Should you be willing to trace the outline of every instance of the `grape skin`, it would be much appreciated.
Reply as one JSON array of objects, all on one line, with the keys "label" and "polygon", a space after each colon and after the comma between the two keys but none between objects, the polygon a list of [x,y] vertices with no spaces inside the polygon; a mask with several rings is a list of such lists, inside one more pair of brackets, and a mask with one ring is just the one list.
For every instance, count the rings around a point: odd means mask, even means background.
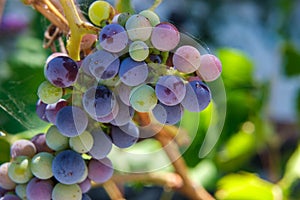
[{"label": "grape skin", "polygon": [[182,79],[176,76],[172,75],[167,75],[159,78],[158,82],[156,83],[155,90],[156,95],[159,101],[164,104],[169,106],[173,106],[180,103],[183,99],[185,97],[186,89],[185,85]]},{"label": "grape skin", "polygon": [[36,148],[34,144],[30,141],[25,139],[21,139],[16,141],[12,144],[12,145],[10,150],[12,159],[13,158],[16,158],[18,156],[24,156],[33,157],[36,153]]},{"label": "grape skin", "polygon": [[131,122],[129,122],[129,123],[123,126],[112,126],[111,131],[111,136],[113,144],[120,148],[127,148],[131,146],[136,143],[139,137],[139,130],[135,124]]},{"label": "grape skin", "polygon": [[11,190],[15,188],[16,187],[16,183],[13,181],[11,179],[8,174],[8,170],[10,163],[11,162],[6,162],[1,165],[0,166],[0,188],[2,188],[7,190]]},{"label": "grape skin", "polygon": [[129,38],[133,41],[139,40],[141,41],[145,41],[149,39],[151,35],[152,30],[152,26],[150,22],[147,18],[142,15],[138,14],[133,14],[135,15],[130,16],[126,22],[125,27],[127,31]]},{"label": "grape skin", "polygon": [[33,157],[31,161],[31,170],[34,176],[40,179],[48,179],[52,177],[53,175],[51,165],[52,167],[52,164],[54,157],[52,154],[45,152],[40,152]]},{"label": "grape skin", "polygon": [[146,43],[142,41],[135,41],[131,43],[129,47],[129,54],[132,59],[139,62],[139,61],[143,61],[148,57],[149,53],[149,49]]},{"label": "grape skin", "polygon": [[130,95],[130,103],[131,105],[136,111],[141,112],[148,112],[152,110],[155,106],[157,103],[157,98],[155,94],[155,91],[151,86],[144,84],[142,85],[137,87],[133,89]]},{"label": "grape skin", "polygon": [[91,189],[92,185],[91,184],[91,180],[88,178],[86,178],[86,179],[78,184],[81,189],[82,193],[86,193],[87,192]]},{"label": "grape skin", "polygon": [[57,114],[56,121],[56,125],[60,133],[68,137],[74,137],[79,135],[83,133],[87,127],[88,122],[88,118],[86,114],[83,110],[78,107],[74,106],[64,106]]},{"label": "grape skin", "polygon": [[52,193],[53,189],[53,182],[51,179],[45,180],[41,180],[37,178],[34,177],[34,178],[30,180],[27,186],[26,191],[26,195],[28,199],[33,200],[51,200]]},{"label": "grape skin", "polygon": [[[27,199],[26,191],[27,183],[25,184],[18,184],[15,189],[15,191],[16,195],[22,199]],[[0,196],[1,198],[1,194]]]},{"label": "grape skin", "polygon": [[144,62],[137,62],[132,59],[129,57],[127,58],[125,58],[121,63],[119,72],[120,80],[125,84],[129,86],[136,86],[142,83],[147,79],[148,73],[148,67],[146,63]]},{"label": "grape skin", "polygon": [[74,151],[70,150],[66,150],[61,152],[53,159],[52,165],[52,169],[54,177],[61,183],[70,185],[73,184],[78,183],[84,174],[85,168],[85,163],[81,156],[81,155]]},{"label": "grape skin", "polygon": [[32,177],[31,167],[30,169],[31,159],[27,156],[18,156],[11,162],[8,168],[8,175],[12,181],[16,182],[14,183],[22,184],[27,183]]},{"label": "grape skin", "polygon": [[98,26],[101,26],[104,20],[108,20],[113,13],[111,13],[113,10],[108,2],[104,1],[95,1],[89,6],[88,13],[89,19],[90,19],[92,23]]},{"label": "grape skin", "polygon": [[52,193],[52,200],[81,200],[82,196],[82,193],[80,188],[77,184],[67,185],[61,183],[57,183],[54,187]]},{"label": "grape skin", "polygon": [[112,163],[109,158],[104,158],[99,160],[93,159],[90,160],[88,166],[88,176],[89,178],[97,183],[103,183],[105,182],[112,177],[114,171],[112,165]]},{"label": "grape skin", "polygon": [[199,77],[203,80],[207,82],[210,82],[215,80],[221,75],[222,69],[222,65],[219,59],[215,56],[211,54],[204,54],[206,55],[202,55],[199,69],[196,72]]},{"label": "grape skin", "polygon": [[38,96],[41,101],[47,104],[57,103],[56,102],[62,97],[63,93],[63,92],[62,88],[56,87],[47,81],[43,81],[45,82],[41,83],[38,89]]},{"label": "grape skin", "polygon": [[89,152],[89,155],[96,159],[101,159],[107,156],[111,150],[112,148],[112,143],[109,137],[100,129],[96,129],[91,132],[94,140],[94,143],[92,148]]},{"label": "grape skin", "polygon": [[69,87],[70,86],[76,81],[78,74],[79,68],[77,64],[74,60],[67,56],[57,56],[50,60],[45,66],[44,74],[48,81],[55,86],[61,88]]},{"label": "grape skin", "polygon": [[65,136],[60,133],[56,126],[52,125],[47,131],[46,136],[46,144],[52,149],[56,151],[60,151],[65,149],[69,147],[69,138]]},{"label": "grape skin", "polygon": [[157,120],[162,124],[173,125],[179,122],[181,119],[183,115],[184,109],[182,105],[180,104],[178,104],[174,106],[168,106],[161,103],[158,103],[152,111],[152,113]]},{"label": "grape skin", "polygon": [[36,113],[38,117],[42,120],[46,122],[50,122],[49,121],[46,116],[45,109],[46,111],[46,106],[49,105],[43,102],[39,99],[38,100],[36,104]]},{"label": "grape skin", "polygon": [[204,84],[203,82],[195,80],[196,81],[191,81],[185,85],[187,89],[186,94],[182,102],[181,103],[185,109],[186,109],[192,112],[199,112],[203,110],[208,106],[211,101],[211,93],[209,87]]},{"label": "grape skin", "polygon": [[50,122],[54,124],[55,124],[56,120],[56,116],[58,111],[69,104],[68,103],[65,99],[60,99],[59,101],[53,104],[48,104],[46,107],[45,111],[46,117],[48,120]]},{"label": "grape skin", "polygon": [[40,133],[38,134],[33,137],[32,137],[30,141],[35,145],[37,153],[42,152],[54,153],[53,152],[53,150],[47,145],[46,140],[46,134],[42,133]]},{"label": "grape skin", "polygon": [[150,22],[153,27],[160,23],[160,20],[158,15],[154,12],[150,10],[144,10],[139,13],[139,14],[147,18]]},{"label": "grape skin", "polygon": [[92,146],[93,146],[94,142],[92,135],[87,131],[84,131],[81,135],[74,137],[70,138],[69,140],[69,144],[71,148],[75,151],[79,153],[86,153],[91,150]]},{"label": "grape skin", "polygon": [[189,73],[195,72],[200,66],[201,59],[199,58],[201,57],[200,52],[194,47],[189,45],[186,45],[179,47],[175,52],[172,59],[173,59],[173,64],[178,71],[183,72],[188,74]]}]

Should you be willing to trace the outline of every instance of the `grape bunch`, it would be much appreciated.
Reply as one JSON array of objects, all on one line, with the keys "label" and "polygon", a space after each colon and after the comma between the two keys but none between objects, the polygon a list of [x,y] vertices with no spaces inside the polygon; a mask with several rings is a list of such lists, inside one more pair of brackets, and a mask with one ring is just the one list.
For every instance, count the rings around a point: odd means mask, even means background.
[{"label": "grape bunch", "polygon": [[155,123],[170,125],[175,125],[179,123],[185,110],[192,112],[201,112],[210,104],[212,97],[210,89],[206,83],[215,80],[220,76],[222,69],[219,59],[211,54],[201,54],[199,48],[184,40],[176,27],[168,22],[161,22],[159,16],[151,10],[144,10],[137,14],[119,13],[106,1],[94,1],[90,6],[88,12],[89,19],[93,24],[101,29],[96,39],[92,36],[87,35],[86,40],[91,39],[93,44],[90,48],[89,53],[81,56],[81,60],[75,61],[67,54],[57,52],[50,55],[45,63],[44,70],[45,81],[40,84],[37,92],[39,99],[36,105],[36,112],[39,117],[50,124],[46,132],[37,135],[30,140],[18,140],[11,147],[11,161],[0,165],[0,194],[6,199],[51,199],[55,200],[66,199],[90,199],[86,193],[91,188],[92,182],[103,183],[110,179],[114,172],[111,160],[107,158],[114,144],[118,148],[127,148],[138,142],[140,135],[139,125],[135,117],[139,113],[148,113]]}]

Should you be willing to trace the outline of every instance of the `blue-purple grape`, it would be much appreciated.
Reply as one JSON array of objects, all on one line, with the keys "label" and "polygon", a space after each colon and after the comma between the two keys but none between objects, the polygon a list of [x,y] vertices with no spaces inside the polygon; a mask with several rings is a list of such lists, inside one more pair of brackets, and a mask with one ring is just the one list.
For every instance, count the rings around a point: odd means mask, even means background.
[{"label": "blue-purple grape", "polygon": [[56,125],[61,134],[68,137],[73,137],[77,136],[81,134],[86,130],[88,122],[88,118],[86,114],[81,108],[74,106],[66,106],[59,110],[57,114],[56,121]]},{"label": "blue-purple grape", "polygon": [[84,193],[88,192],[91,188],[92,187],[91,180],[88,178],[87,178],[82,182],[81,182],[78,184],[81,189],[82,193]]},{"label": "blue-purple grape", "polygon": [[127,148],[131,146],[136,143],[139,137],[139,130],[137,126],[132,122],[129,122],[128,124],[121,126],[112,126],[111,129],[111,136],[113,144],[120,148]]},{"label": "blue-purple grape", "polygon": [[120,80],[125,84],[129,86],[136,86],[142,83],[147,79],[148,73],[148,67],[146,63],[144,62],[138,62],[128,57],[129,58],[125,58],[121,63],[119,72]]},{"label": "blue-purple grape", "polygon": [[78,74],[79,68],[76,62],[71,58],[67,56],[57,56],[47,62],[45,66],[45,76],[49,82],[58,87],[63,88],[71,86],[76,81]]},{"label": "blue-purple grape", "polygon": [[107,87],[103,85],[100,85],[96,87],[92,87],[85,92],[82,99],[83,102],[83,106],[85,110],[92,118],[103,117],[108,115],[112,112],[114,108],[116,103],[116,99],[115,96],[111,90]]},{"label": "blue-purple grape", "polygon": [[93,147],[92,148],[89,152],[89,155],[96,159],[101,159],[107,156],[110,152],[112,148],[112,143],[110,138],[99,128],[100,129],[94,129],[91,133],[93,137],[94,141]]},{"label": "blue-purple grape", "polygon": [[181,103],[185,109],[186,109],[192,112],[199,112],[203,110],[208,106],[211,101],[211,93],[209,87],[201,81],[194,80],[196,81],[190,81],[190,82],[186,84],[186,93],[184,98],[182,102]]},{"label": "blue-purple grape", "polygon": [[58,111],[62,108],[68,105],[68,102],[64,99],[60,99],[59,101],[53,104],[48,104],[46,107],[45,111],[46,117],[48,120],[50,122],[54,124],[56,123],[56,116]]},{"label": "blue-purple grape", "polygon": [[29,182],[26,189],[26,195],[27,199],[32,200],[51,200],[52,193],[54,185],[53,181],[51,179],[43,180],[33,177]]},{"label": "blue-purple grape", "polygon": [[158,103],[154,108],[152,111],[153,114],[156,120],[162,124],[173,125],[179,122],[181,119],[183,115],[184,111],[183,106],[180,104],[179,104],[172,106],[168,106],[161,103]]},{"label": "blue-purple grape", "polygon": [[45,109],[46,111],[46,106],[49,105],[43,102],[39,99],[36,104],[36,113],[38,117],[42,120],[46,122],[50,122],[49,121],[46,116]]},{"label": "blue-purple grape", "polygon": [[172,75],[168,75],[160,77],[156,84],[155,89],[156,95],[159,101],[164,104],[170,106],[172,106],[180,103],[183,99],[185,97],[186,89],[185,85],[182,79],[176,76]]},{"label": "blue-purple grape", "polygon": [[74,184],[78,182],[82,177],[84,175],[85,167],[85,163],[83,159],[80,154],[74,151],[70,150],[66,150],[61,152],[53,159],[52,165],[52,169],[54,177],[61,183],[71,185],[69,184]]},{"label": "blue-purple grape", "polygon": [[82,199],[80,200],[92,200],[90,196],[87,194],[82,194]]},{"label": "blue-purple grape", "polygon": [[117,24],[108,24],[110,25],[106,25],[101,31],[99,35],[99,39],[101,47],[107,51],[109,52],[116,53],[120,52],[125,49],[128,43],[128,36],[125,30],[121,25]]},{"label": "blue-purple grape", "polygon": [[99,159],[100,160],[92,159],[90,160],[88,166],[88,177],[93,181],[97,183],[103,183],[110,179],[112,177],[114,170],[112,166],[112,163],[109,158],[105,157],[107,158]]},{"label": "blue-purple grape", "polygon": [[0,199],[3,200],[21,200],[18,196],[14,194],[7,193]]}]

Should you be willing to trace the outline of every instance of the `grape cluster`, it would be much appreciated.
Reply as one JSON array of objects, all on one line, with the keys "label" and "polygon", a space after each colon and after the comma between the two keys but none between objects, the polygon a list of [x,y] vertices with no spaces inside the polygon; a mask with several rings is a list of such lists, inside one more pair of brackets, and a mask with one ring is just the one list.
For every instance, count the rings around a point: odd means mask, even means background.
[{"label": "grape cluster", "polygon": [[137,14],[117,13],[111,5],[105,1],[95,1],[90,5],[88,13],[91,23],[101,28],[96,41],[89,54],[84,55],[80,61],[75,61],[66,54],[62,53],[52,53],[45,62],[44,73],[46,80],[40,84],[37,92],[39,99],[36,105],[37,115],[43,120],[52,124],[45,133],[39,134],[30,140],[18,140],[11,147],[11,161],[0,165],[0,198],[2,194],[9,199],[51,199],[56,200],[75,199],[90,199],[86,193],[90,189],[92,182],[103,183],[110,179],[113,174],[113,166],[108,156],[114,144],[117,148],[127,148],[135,144],[140,136],[139,126],[134,117],[136,113],[148,113],[156,123],[171,125],[179,123],[185,110],[193,112],[199,112],[205,109],[211,101],[211,91],[205,82],[214,81],[219,77],[221,72],[221,64],[217,57],[211,54],[201,54],[197,47],[189,44],[185,44],[177,28],[169,22],[161,22],[157,14],[150,10],[145,10]]}]

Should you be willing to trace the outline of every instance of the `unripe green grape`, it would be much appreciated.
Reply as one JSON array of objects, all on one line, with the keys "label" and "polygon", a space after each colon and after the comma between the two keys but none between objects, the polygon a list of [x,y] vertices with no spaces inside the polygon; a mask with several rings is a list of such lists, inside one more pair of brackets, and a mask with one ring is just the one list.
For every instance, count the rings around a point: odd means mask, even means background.
[{"label": "unripe green grape", "polygon": [[52,199],[55,200],[81,200],[82,194],[80,187],[77,184],[67,185],[59,183],[57,183],[54,188],[52,192]]},{"label": "unripe green grape", "polygon": [[148,112],[152,110],[155,106],[157,103],[157,98],[155,94],[155,91],[151,86],[147,85],[144,84],[133,89],[130,95],[130,103],[131,105],[136,111],[141,112]]},{"label": "unripe green grape", "polygon": [[84,131],[81,135],[74,137],[70,138],[69,140],[69,144],[71,148],[75,151],[79,153],[86,153],[91,150],[92,147],[94,142],[92,135],[87,131]]},{"label": "unripe green grape", "polygon": [[114,12],[115,13],[113,8],[108,2],[104,1],[95,1],[89,6],[88,13],[89,18],[92,22],[92,23],[98,26],[101,26],[105,24],[103,22],[111,18],[111,16],[114,16]]},{"label": "unripe green grape", "polygon": [[51,165],[52,167],[52,162],[54,158],[55,157],[51,154],[46,152],[40,152],[33,157],[31,161],[31,170],[34,176],[35,176],[40,179],[48,179],[52,177],[53,175]]},{"label": "unripe green grape", "polygon": [[138,14],[142,15],[148,19],[153,27],[160,23],[160,19],[158,15],[154,12],[150,10],[144,10],[142,11]]},{"label": "unripe green grape", "polygon": [[56,87],[49,82],[47,81],[43,81],[45,82],[41,83],[38,89],[38,96],[42,102],[46,103],[47,104],[52,104],[57,102],[62,97],[63,93],[63,89],[61,88]]},{"label": "unripe green grape", "polygon": [[18,184],[15,189],[15,193],[18,194],[16,195],[22,199],[26,200],[27,199],[26,194],[26,190],[27,184]]},{"label": "unripe green grape", "polygon": [[144,41],[148,40],[150,38],[152,30],[152,26],[149,20],[145,17],[141,15],[137,14],[130,16],[125,25],[129,38],[133,41],[139,40]]},{"label": "unripe green grape", "polygon": [[59,131],[55,125],[53,125],[47,130],[46,137],[46,144],[52,149],[56,151],[64,150],[65,149],[69,147],[69,138],[65,136],[62,135]]},{"label": "unripe green grape", "polygon": [[31,161],[29,157],[27,156],[19,156],[14,159],[9,166],[8,170],[8,174],[12,181],[19,184],[27,183],[33,176],[32,174],[30,164],[31,166]]},{"label": "unripe green grape", "polygon": [[148,57],[149,53],[149,49],[146,43],[142,41],[135,41],[131,43],[129,47],[129,53],[131,58],[136,61],[142,61],[146,59]]}]

